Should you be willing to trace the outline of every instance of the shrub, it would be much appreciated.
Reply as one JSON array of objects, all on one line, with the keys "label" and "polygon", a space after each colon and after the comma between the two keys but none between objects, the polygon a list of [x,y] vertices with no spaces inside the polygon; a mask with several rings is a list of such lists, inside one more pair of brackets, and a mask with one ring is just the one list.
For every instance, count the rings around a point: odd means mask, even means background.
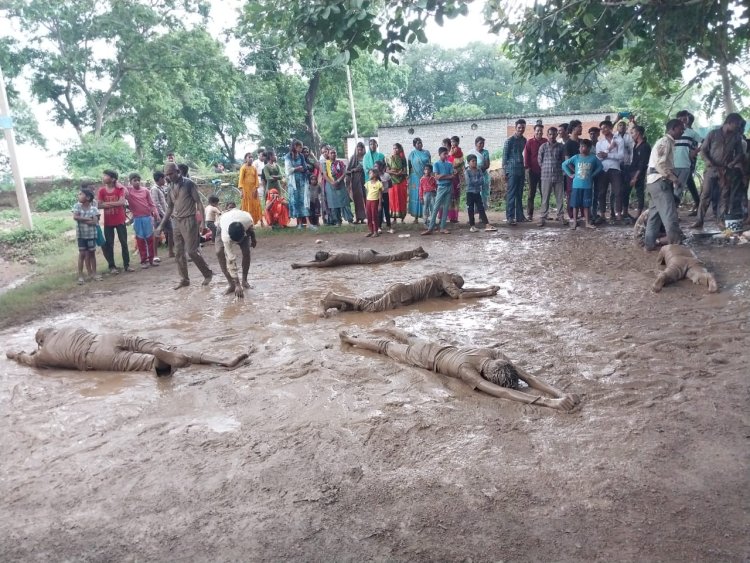
[{"label": "shrub", "polygon": [[37,211],[51,211],[70,210],[77,200],[77,195],[79,190],[63,189],[57,188],[41,196],[37,201],[35,206]]}]

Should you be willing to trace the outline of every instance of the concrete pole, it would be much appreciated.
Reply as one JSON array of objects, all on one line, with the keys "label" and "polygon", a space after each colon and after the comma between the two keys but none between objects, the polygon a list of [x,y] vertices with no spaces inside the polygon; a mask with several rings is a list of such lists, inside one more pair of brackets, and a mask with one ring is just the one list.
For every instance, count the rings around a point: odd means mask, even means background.
[{"label": "concrete pole", "polygon": [[346,67],[346,72],[348,89],[348,93],[352,118],[354,138],[355,138],[355,145],[359,140],[354,102],[352,84],[350,69],[349,64]]},{"label": "concrete pole", "polygon": [[10,112],[6,89],[2,70],[0,67],[0,128],[3,128],[15,184],[17,199],[20,211],[23,226],[28,229],[32,229],[33,227],[30,208],[24,182],[17,159],[16,150],[15,139],[10,118]]}]

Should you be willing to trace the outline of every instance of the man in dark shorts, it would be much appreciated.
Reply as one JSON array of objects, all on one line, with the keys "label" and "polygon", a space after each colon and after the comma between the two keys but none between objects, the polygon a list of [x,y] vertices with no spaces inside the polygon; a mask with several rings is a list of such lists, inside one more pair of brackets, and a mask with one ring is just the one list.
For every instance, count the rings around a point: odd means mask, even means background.
[{"label": "man in dark shorts", "polygon": [[428,253],[423,250],[421,246],[413,250],[405,251],[394,254],[381,254],[372,249],[360,250],[356,253],[337,253],[322,251],[318,251],[315,255],[315,260],[310,262],[302,263],[295,263],[291,264],[291,269],[306,268],[326,268],[351,265],[372,264],[377,264],[394,262],[399,261],[407,261],[415,258],[419,258],[423,259],[428,257]]},{"label": "man in dark shorts", "polygon": [[117,372],[140,371],[155,371],[157,375],[171,375],[175,368],[185,367],[193,364],[216,365],[228,368],[238,367],[249,355],[241,354],[229,360],[213,357],[206,354],[180,350],[173,346],[168,346],[152,340],[118,334],[95,334],[84,329],[75,327],[59,328],[46,327],[38,330],[35,336],[39,348],[31,353],[8,351],[5,356],[19,363],[32,367],[70,369],[82,371],[113,371]]},{"label": "man in dark shorts", "polygon": [[[429,342],[397,329],[392,324],[385,328],[373,331],[380,336],[365,337],[353,336],[341,331],[340,336],[342,342],[387,356],[405,364],[460,379],[472,387],[495,397],[531,404],[536,404],[568,412],[572,411],[580,402],[580,398],[576,395],[564,393],[560,390],[544,382],[511,363],[506,356],[495,348],[456,347]],[[519,390],[518,380],[524,381],[530,390]]]},{"label": "man in dark shorts", "polygon": [[377,312],[385,311],[418,302],[447,295],[454,299],[461,299],[494,296],[498,291],[499,286],[490,286],[486,288],[463,288],[464,280],[459,274],[442,272],[429,275],[409,284],[399,283],[393,284],[384,292],[368,298],[350,297],[340,295],[330,292],[321,300],[321,304],[324,316],[329,309],[335,308],[341,311],[354,311]]}]

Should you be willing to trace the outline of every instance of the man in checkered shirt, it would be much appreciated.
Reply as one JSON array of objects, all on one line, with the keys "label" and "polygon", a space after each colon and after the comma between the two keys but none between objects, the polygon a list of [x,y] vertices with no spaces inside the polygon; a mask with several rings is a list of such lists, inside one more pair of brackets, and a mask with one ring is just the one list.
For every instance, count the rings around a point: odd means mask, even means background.
[{"label": "man in checkered shirt", "polygon": [[564,144],[557,142],[558,129],[554,127],[550,127],[547,132],[548,141],[539,148],[538,160],[541,170],[541,187],[542,199],[539,226],[543,226],[548,218],[550,195],[554,191],[557,209],[555,220],[563,220],[566,225],[568,221],[564,215],[565,211],[564,196],[565,191],[562,170],[562,163],[565,159],[564,154]]}]

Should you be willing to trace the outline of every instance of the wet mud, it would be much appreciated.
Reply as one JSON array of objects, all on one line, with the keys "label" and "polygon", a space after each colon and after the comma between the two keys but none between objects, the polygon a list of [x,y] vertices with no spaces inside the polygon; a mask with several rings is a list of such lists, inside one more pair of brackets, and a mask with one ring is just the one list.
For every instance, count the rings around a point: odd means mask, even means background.
[{"label": "wet mud", "polygon": [[[525,226],[492,234],[459,232],[447,236],[367,239],[359,233],[313,237],[262,237],[253,253],[250,288],[243,302],[223,295],[226,285],[219,274],[207,289],[192,265],[193,286],[179,292],[172,291],[178,272],[169,258],[160,268],[117,277],[83,289],[65,314],[0,332],[3,349],[32,349],[34,331],[44,324],[85,326],[91,330],[129,332],[226,356],[254,348],[250,364],[232,372],[200,365],[178,371],[174,378],[93,372],[36,371],[0,358],[1,560],[501,560],[736,561],[748,558],[749,459],[748,376],[750,372],[750,247],[720,247],[696,240],[695,251],[717,278],[721,293],[711,294],[685,280],[652,294],[657,257],[633,246],[629,229],[609,228],[597,233]],[[364,332],[392,318],[402,328],[454,344],[497,345],[516,363],[559,387],[583,396],[583,407],[572,415],[496,399],[471,391],[460,382],[340,345],[338,331]],[[460,272],[469,286],[500,285],[498,296],[464,302],[437,300],[384,313],[349,313],[320,318],[319,300],[325,291],[372,295],[391,283],[442,270]],[[289,263],[310,260],[319,249],[342,250],[371,247],[384,253],[421,246],[431,254],[427,260],[320,270],[290,270]],[[209,247],[209,263],[219,272]]]}]

